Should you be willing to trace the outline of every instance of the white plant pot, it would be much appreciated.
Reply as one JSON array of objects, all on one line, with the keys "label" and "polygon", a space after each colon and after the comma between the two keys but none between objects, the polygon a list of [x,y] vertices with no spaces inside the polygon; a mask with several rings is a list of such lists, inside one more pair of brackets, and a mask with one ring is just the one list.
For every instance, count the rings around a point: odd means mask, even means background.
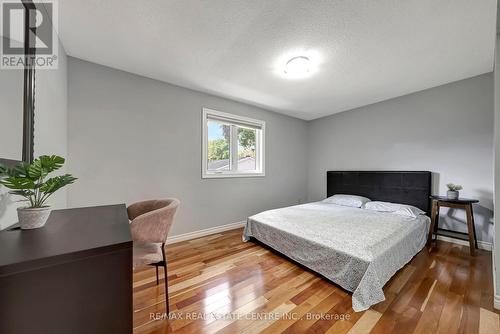
[{"label": "white plant pot", "polygon": [[450,199],[455,200],[459,198],[459,191],[447,191],[447,198]]},{"label": "white plant pot", "polygon": [[29,208],[25,207],[17,209],[19,222],[21,229],[32,229],[39,228],[44,226],[51,212],[51,209],[48,205],[47,207],[37,208]]}]

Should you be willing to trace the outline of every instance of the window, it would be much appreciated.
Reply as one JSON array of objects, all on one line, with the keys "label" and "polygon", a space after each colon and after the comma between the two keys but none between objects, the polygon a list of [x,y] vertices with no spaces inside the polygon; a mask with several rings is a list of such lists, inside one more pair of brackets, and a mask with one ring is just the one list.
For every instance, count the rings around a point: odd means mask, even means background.
[{"label": "window", "polygon": [[258,120],[238,116],[204,108],[203,111],[202,178],[240,177],[264,176],[264,144],[265,122]]}]

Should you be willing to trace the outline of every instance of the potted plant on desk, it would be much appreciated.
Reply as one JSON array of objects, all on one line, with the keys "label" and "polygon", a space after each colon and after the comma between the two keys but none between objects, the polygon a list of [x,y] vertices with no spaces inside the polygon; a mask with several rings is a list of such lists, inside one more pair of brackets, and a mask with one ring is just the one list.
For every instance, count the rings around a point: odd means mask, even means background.
[{"label": "potted plant on desk", "polygon": [[41,156],[30,163],[24,162],[13,168],[9,168],[0,164],[0,183],[7,188],[11,189],[10,194],[21,196],[29,205],[17,209],[20,227],[23,229],[32,229],[42,227],[46,222],[50,214],[51,208],[45,204],[51,195],[63,187],[74,182],[76,178],[69,174],[61,175],[46,179],[49,173],[59,169],[63,166],[65,159],[59,156],[54,155],[50,156]]},{"label": "potted plant on desk", "polygon": [[457,200],[459,197],[459,190],[461,190],[464,188],[460,185],[454,184],[452,183],[448,183],[450,184],[447,184],[448,189],[447,193],[447,197],[448,199]]}]

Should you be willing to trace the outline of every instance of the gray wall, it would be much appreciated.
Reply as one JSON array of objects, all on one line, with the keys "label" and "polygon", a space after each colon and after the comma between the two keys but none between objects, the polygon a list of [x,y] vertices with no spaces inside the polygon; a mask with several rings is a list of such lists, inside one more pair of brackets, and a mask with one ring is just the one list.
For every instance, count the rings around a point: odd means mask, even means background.
[{"label": "gray wall", "polygon": [[[486,74],[481,76],[460,81],[315,120],[310,122],[308,136],[308,200],[313,201],[325,198],[326,188],[325,179],[327,170],[428,170],[433,172],[434,193],[444,195],[446,191],[446,184],[450,182],[462,184],[464,188],[460,195],[480,199],[480,205],[474,208],[479,240],[491,242],[493,234],[492,218],[493,198],[493,74]],[[446,211],[442,208],[441,226],[466,231],[465,216],[463,212],[455,210]]]},{"label": "gray wall", "polygon": [[[495,131],[494,145],[495,149],[494,154],[494,184],[495,202],[494,204],[496,208],[500,208],[500,68],[499,70],[500,62],[500,53],[498,48],[500,47],[500,35],[496,35],[495,63],[494,78],[494,121]],[[500,266],[500,248],[495,245],[500,239],[500,224],[496,223],[495,226],[493,258],[493,267],[495,279],[495,307],[500,309],[500,293],[498,290],[500,286],[500,274],[499,270]]]},{"label": "gray wall", "polygon": [[[307,131],[307,123],[303,121],[232,101],[201,93],[69,57],[69,98],[68,135],[69,161],[68,169],[80,179],[68,191],[68,206],[102,205],[112,203],[128,203],[149,198],[176,197],[181,200],[181,208],[171,235],[180,234],[244,220],[250,215],[266,209],[296,204],[306,198],[306,162],[305,155]],[[266,121],[266,176],[253,178],[201,179],[201,124],[202,106]]]},{"label": "gray wall", "polygon": [[[34,157],[45,154],[57,154],[65,157],[67,154],[67,57],[64,49],[59,41],[57,41],[59,49],[59,64],[58,69],[48,70],[44,70],[40,69],[36,70],[35,112],[34,133]],[[0,187],[0,230],[9,226],[17,222],[17,217],[16,208],[21,205],[18,197],[9,195],[5,187]],[[55,209],[66,207],[66,200],[67,198],[66,189],[62,189],[49,199],[48,203]],[[11,93],[22,97],[22,81],[20,86],[11,83],[11,87],[21,91]],[[0,75],[0,81],[13,76],[4,76],[2,72]],[[7,143],[9,141],[0,141],[0,145]],[[22,139],[22,134],[20,133],[18,138]],[[18,111],[22,114],[22,108]],[[65,173],[64,169],[59,172]]]},{"label": "gray wall", "polygon": [[[66,158],[68,153],[67,146],[67,125],[68,103],[67,63],[68,59],[61,43],[59,43],[59,62],[57,70],[36,70],[35,116],[35,127],[34,156],[37,157],[43,155],[59,155]],[[54,194],[48,201],[51,206],[55,209],[65,208],[67,204],[67,190],[71,185],[61,189]],[[53,174],[58,175],[66,173],[66,165],[64,167]]]}]

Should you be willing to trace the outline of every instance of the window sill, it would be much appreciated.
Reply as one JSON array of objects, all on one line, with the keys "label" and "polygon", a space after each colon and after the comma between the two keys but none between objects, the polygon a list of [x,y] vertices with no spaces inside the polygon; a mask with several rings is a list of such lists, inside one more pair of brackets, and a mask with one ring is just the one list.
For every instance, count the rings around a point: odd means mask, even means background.
[{"label": "window sill", "polygon": [[258,177],[264,177],[266,173],[262,172],[258,172],[260,173],[203,173],[202,176],[203,179],[220,178],[237,178]]}]

